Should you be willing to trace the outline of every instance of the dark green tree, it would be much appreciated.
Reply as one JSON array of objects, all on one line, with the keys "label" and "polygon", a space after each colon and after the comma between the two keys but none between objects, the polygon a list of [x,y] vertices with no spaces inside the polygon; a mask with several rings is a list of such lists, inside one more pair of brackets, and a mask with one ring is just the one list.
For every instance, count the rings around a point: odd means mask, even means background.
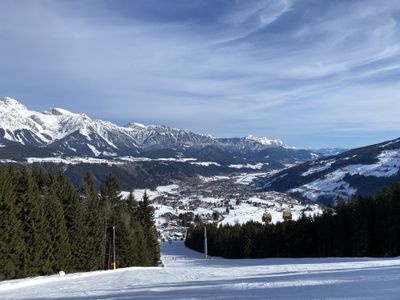
[{"label": "dark green tree", "polygon": [[2,167],[0,170],[0,226],[1,230],[0,239],[0,280],[17,278],[24,275],[21,271],[22,266],[20,261],[23,261],[23,255],[25,251],[25,247],[21,222],[18,218],[19,212],[16,203],[17,196],[15,191],[15,187],[11,177]]},{"label": "dark green tree", "polygon": [[91,270],[97,270],[101,268],[104,255],[103,225],[101,212],[99,204],[98,195],[95,188],[92,177],[89,173],[87,173],[84,180],[84,198],[85,204],[84,227],[84,232],[83,236],[86,241],[82,248],[82,253],[83,269],[88,271]]},{"label": "dark green tree", "polygon": [[84,263],[82,260],[82,247],[86,242],[84,234],[84,209],[81,198],[78,195],[74,187],[65,176],[63,172],[60,171],[57,177],[57,194],[63,207],[66,226],[68,233],[70,249],[71,252],[69,268],[65,269],[69,272],[72,271],[84,271],[83,267]]},{"label": "dark green tree", "polygon": [[57,194],[57,183],[53,177],[49,182],[50,185],[47,188],[45,195],[45,209],[49,228],[48,231],[50,235],[51,244],[52,252],[52,257],[54,260],[51,265],[52,270],[56,272],[61,270],[65,270],[69,269],[71,254],[69,241],[69,237],[66,225],[63,208]]}]

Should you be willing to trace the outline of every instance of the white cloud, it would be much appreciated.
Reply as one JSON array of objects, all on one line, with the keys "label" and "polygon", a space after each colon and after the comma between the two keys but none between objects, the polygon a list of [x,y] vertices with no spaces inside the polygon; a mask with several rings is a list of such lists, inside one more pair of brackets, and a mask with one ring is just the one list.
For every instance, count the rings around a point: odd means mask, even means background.
[{"label": "white cloud", "polygon": [[[398,100],[399,88],[392,78],[392,74],[398,72],[400,54],[398,16],[400,5],[398,1],[363,1],[330,5],[329,10],[313,11],[314,7],[303,1],[236,1],[227,7],[211,21],[199,22],[162,21],[132,18],[119,19],[115,13],[103,11],[99,18],[80,3],[71,8],[66,2],[28,2],[2,1],[0,35],[3,41],[0,50],[0,60],[3,75],[0,90],[21,92],[17,96],[23,100],[38,99],[33,109],[45,108],[56,99],[60,101],[50,106],[63,106],[71,110],[93,110],[92,115],[119,120],[161,123],[222,135],[268,134],[281,138],[321,133],[319,127],[328,132],[350,131],[361,134],[367,130],[393,130],[397,125],[395,114],[399,111]],[[313,13],[307,19],[303,11],[305,7]],[[280,27],[271,29],[280,20]],[[287,124],[292,125],[288,134]]]}]

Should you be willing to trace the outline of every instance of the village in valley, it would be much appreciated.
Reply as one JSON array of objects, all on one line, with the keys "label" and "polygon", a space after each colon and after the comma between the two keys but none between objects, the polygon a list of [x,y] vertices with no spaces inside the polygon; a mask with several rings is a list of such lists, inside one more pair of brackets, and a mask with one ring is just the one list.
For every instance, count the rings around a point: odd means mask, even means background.
[{"label": "village in valley", "polygon": [[[184,240],[187,229],[192,223],[215,223],[223,225],[228,224],[241,224],[251,221],[263,223],[267,222],[275,223],[287,220],[297,220],[302,214],[309,216],[322,213],[322,207],[312,202],[296,199],[284,193],[272,192],[257,192],[249,185],[253,179],[259,176],[268,176],[268,173],[240,173],[230,176],[197,177],[186,181],[158,187],[154,190],[134,190],[135,197],[139,202],[142,198],[145,191],[148,195],[155,210],[155,224],[161,241]],[[126,196],[129,192],[123,192],[122,196]]]}]

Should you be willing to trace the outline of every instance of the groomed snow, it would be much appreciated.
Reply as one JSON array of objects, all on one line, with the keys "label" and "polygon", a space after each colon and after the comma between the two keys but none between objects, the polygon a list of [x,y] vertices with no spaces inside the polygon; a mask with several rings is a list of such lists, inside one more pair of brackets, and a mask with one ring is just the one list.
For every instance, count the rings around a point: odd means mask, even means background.
[{"label": "groomed snow", "polygon": [[87,300],[94,299],[211,299],[398,299],[400,292],[400,258],[318,258],[296,259],[248,259],[232,260],[213,257],[208,260],[202,259],[202,254],[186,249],[182,242],[162,243],[162,258],[165,268],[144,268],[136,267],[121,269],[114,271],[101,271],[85,273],[67,274],[61,277],[57,275],[45,277],[0,282],[0,298],[4,300],[13,299],[61,299],[68,300],[83,299]]}]

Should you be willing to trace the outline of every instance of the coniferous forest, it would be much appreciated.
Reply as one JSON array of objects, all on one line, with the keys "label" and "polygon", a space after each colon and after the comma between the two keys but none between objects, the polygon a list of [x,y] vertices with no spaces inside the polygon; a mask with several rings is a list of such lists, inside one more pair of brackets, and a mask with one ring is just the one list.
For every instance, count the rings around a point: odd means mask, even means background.
[{"label": "coniferous forest", "polygon": [[78,191],[64,175],[62,170],[54,174],[37,167],[23,168],[10,165],[0,167],[0,280],[51,274],[61,270],[69,272],[101,270],[113,268],[113,226],[115,230],[116,267],[138,266],[156,266],[160,256],[153,216],[153,210],[145,193],[143,201],[138,202],[131,193],[126,201],[121,199],[119,186],[115,177],[110,174],[97,192],[91,174],[86,174],[83,189]]},{"label": "coniferous forest", "polygon": [[215,256],[221,256],[227,258],[257,258],[280,257],[367,257],[400,256],[400,183],[387,188],[375,197],[365,197],[357,196],[349,203],[339,200],[335,210],[327,210],[321,215],[310,217],[302,216],[298,221],[288,221],[275,224],[264,224],[252,222],[242,225],[233,225],[218,226],[214,224],[199,224],[191,226],[188,231],[186,242],[187,247],[202,252],[204,251],[204,225],[207,229],[208,243],[208,254]]}]

